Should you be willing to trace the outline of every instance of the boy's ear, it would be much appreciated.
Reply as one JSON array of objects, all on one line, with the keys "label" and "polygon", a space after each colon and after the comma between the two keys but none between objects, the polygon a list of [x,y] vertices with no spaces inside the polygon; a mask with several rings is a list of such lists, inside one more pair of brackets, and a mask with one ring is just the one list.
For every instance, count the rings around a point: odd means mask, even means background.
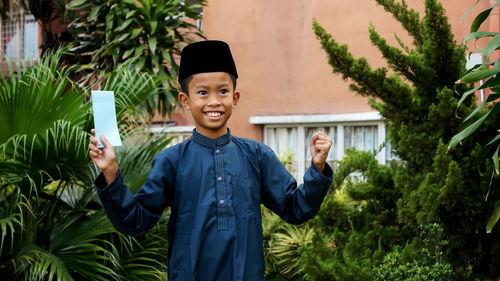
[{"label": "boy's ear", "polygon": [[189,96],[185,93],[184,92],[180,92],[178,96],[179,100],[181,103],[184,109],[189,110],[190,110],[189,100]]},{"label": "boy's ear", "polygon": [[240,97],[240,93],[239,91],[235,91],[233,94],[233,108],[238,104]]}]

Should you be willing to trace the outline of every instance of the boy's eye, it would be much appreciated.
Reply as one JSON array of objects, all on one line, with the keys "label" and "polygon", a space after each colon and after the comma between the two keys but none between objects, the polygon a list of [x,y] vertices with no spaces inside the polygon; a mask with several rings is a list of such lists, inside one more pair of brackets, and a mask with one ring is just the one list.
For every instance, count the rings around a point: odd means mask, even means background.
[{"label": "boy's eye", "polygon": [[223,89],[219,92],[222,94],[227,94],[228,92],[228,90],[224,89]]},{"label": "boy's eye", "polygon": [[205,91],[199,91],[198,94],[202,95],[206,95],[208,93]]}]

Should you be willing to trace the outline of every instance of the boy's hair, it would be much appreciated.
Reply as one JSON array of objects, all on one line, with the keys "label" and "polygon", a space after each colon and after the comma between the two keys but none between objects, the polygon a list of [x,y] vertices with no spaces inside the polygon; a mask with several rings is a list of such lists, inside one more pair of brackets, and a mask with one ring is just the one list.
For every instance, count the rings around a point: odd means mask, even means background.
[{"label": "boy's hair", "polygon": [[[181,89],[181,91],[189,95],[188,89],[188,85],[191,81],[193,77],[193,75],[191,75],[181,81],[180,83]],[[237,78],[233,75],[229,73],[227,73],[229,76],[233,84],[233,91],[235,91],[236,87],[236,82]]]}]

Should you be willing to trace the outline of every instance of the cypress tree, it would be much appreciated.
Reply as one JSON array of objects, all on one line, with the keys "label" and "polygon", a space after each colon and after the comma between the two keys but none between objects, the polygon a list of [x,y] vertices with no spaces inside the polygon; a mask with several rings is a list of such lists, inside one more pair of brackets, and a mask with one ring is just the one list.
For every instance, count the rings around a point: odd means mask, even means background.
[{"label": "cypress tree", "polygon": [[[446,145],[457,130],[461,121],[456,116],[465,116],[476,107],[475,99],[470,98],[457,109],[457,103],[466,86],[455,83],[465,71],[465,47],[456,43],[443,8],[436,0],[425,0],[425,15],[421,18],[418,12],[408,7],[405,1],[375,0],[400,23],[413,39],[412,46],[408,46],[396,36],[399,47],[389,46],[372,24],[369,29],[370,40],[386,59],[388,67],[372,68],[365,58],[356,58],[348,51],[348,46],[339,44],[316,20],[313,24],[314,31],[326,53],[333,72],[350,81],[350,89],[368,98],[371,106],[379,111],[387,123],[388,138],[398,159],[390,167],[377,164],[372,154],[349,152],[336,173],[334,186],[338,189],[326,199],[318,216],[310,222],[316,231],[313,246],[302,248],[306,277],[311,280],[375,280],[374,270],[392,251],[405,263],[418,259],[430,262],[441,260],[423,258],[421,248],[431,249],[435,252],[443,251],[445,261],[452,265],[456,279],[468,280],[474,276],[489,278],[500,276],[500,243],[498,226],[488,235],[484,229],[499,196],[498,178],[491,180],[480,176],[477,168],[491,172],[492,166],[475,162],[481,140],[492,138],[490,127],[498,124],[498,120],[491,120],[475,135],[450,152],[446,152]],[[437,242],[426,238],[421,229],[428,229],[430,225],[437,225],[442,233],[438,238],[447,242],[437,247]],[[349,173],[357,170],[364,173],[366,181],[355,183],[346,180]],[[449,268],[421,264],[423,268]],[[448,276],[447,272],[439,276]]]}]

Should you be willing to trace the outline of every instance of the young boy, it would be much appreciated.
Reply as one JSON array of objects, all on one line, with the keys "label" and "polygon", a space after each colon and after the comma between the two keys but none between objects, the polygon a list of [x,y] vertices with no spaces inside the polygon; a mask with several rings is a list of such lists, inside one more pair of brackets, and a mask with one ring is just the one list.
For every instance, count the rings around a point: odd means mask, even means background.
[{"label": "young boy", "polygon": [[227,122],[239,100],[240,93],[235,91],[237,72],[228,44],[220,41],[202,41],[187,46],[182,50],[179,77],[182,88],[179,98],[184,108],[191,111],[196,126],[191,138],[177,145],[164,150],[155,156],[151,170],[145,183],[134,196],[124,184],[116,162],[114,149],[102,135],[103,149],[98,149],[99,140],[91,136],[90,155],[102,172],[95,181],[99,196],[108,216],[117,229],[130,235],[138,235],[150,229],[158,220],[166,207],[172,208],[168,227],[168,280],[247,280],[251,281],[264,280],[264,262],[260,203],[263,204],[289,223],[299,224],[313,217],[317,212],[332,180],[333,173],[326,161],[332,142],[325,134],[318,132],[313,136],[310,144],[313,164],[304,175],[304,184],[297,188],[295,179],[289,174],[270,148],[256,141],[232,136],[227,126]]}]

